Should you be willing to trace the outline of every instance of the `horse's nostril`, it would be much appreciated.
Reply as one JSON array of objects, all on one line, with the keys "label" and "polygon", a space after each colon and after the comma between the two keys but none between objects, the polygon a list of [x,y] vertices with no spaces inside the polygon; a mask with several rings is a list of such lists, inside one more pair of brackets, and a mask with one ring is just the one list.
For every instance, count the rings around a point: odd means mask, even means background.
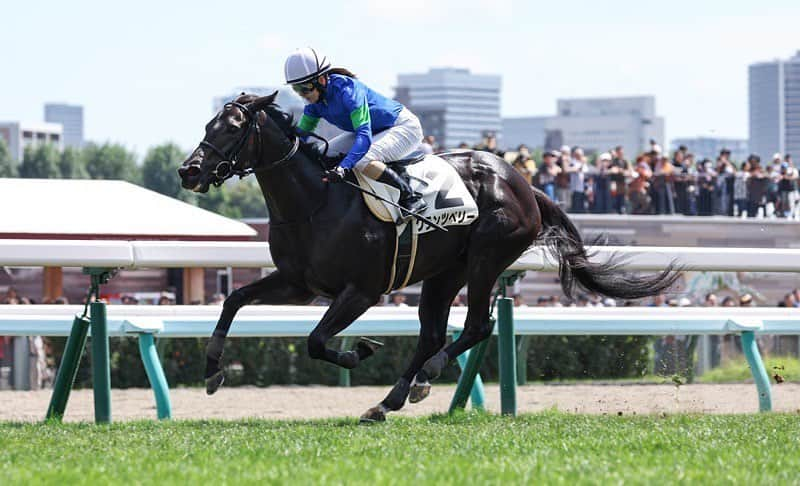
[{"label": "horse's nostril", "polygon": [[180,177],[194,177],[199,175],[201,171],[199,165],[191,165],[189,166],[184,166],[179,168],[178,171]]}]

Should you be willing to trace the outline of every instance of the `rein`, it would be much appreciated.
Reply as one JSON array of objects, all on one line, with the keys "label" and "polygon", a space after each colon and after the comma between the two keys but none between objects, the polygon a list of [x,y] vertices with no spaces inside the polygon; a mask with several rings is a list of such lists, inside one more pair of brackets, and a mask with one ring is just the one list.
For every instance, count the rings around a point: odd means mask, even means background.
[{"label": "rein", "polygon": [[239,158],[242,150],[255,131],[258,146],[256,160],[260,160],[262,150],[261,129],[256,115],[245,105],[234,101],[227,104],[239,108],[249,120],[245,131],[236,143],[228,152],[224,152],[212,143],[205,140],[200,142],[200,146],[208,148],[222,159],[211,172],[216,179],[211,183],[218,187],[231,177],[237,175],[241,179],[259,170],[272,170],[290,160],[298,151],[300,144],[300,138],[295,136],[291,149],[281,158],[268,163],[266,167],[239,167]]}]

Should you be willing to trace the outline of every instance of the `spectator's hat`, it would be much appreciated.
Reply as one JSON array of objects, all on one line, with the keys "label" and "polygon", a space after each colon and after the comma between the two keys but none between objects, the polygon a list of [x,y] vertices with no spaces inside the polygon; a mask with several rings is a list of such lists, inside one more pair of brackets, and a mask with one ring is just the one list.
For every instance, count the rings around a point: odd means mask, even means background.
[{"label": "spectator's hat", "polygon": [[561,153],[555,150],[551,150],[546,152],[542,155],[547,156],[558,157],[562,154]]},{"label": "spectator's hat", "polygon": [[781,160],[782,158],[782,157],[781,153],[777,152],[773,154],[772,159],[775,160]]},{"label": "spectator's hat", "polygon": [[562,145],[560,152],[563,154],[569,154],[571,150],[571,148],[567,145]]},{"label": "spectator's hat", "polygon": [[681,307],[687,307],[691,305],[691,302],[689,298],[685,297],[681,297],[678,302],[678,306]]},{"label": "spectator's hat", "polygon": [[584,153],[583,149],[579,147],[576,147],[573,149],[573,153],[576,154],[583,155]]},{"label": "spectator's hat", "polygon": [[600,154],[598,158],[601,161],[608,161],[612,160],[611,154],[607,152],[604,152]]},{"label": "spectator's hat", "polygon": [[748,162],[756,162],[756,163],[760,162],[760,158],[758,155],[754,154],[750,154],[748,157]]},{"label": "spectator's hat", "polygon": [[746,305],[751,303],[752,301],[752,295],[748,293],[744,293],[746,294],[741,295],[739,299],[739,301],[740,305]]}]

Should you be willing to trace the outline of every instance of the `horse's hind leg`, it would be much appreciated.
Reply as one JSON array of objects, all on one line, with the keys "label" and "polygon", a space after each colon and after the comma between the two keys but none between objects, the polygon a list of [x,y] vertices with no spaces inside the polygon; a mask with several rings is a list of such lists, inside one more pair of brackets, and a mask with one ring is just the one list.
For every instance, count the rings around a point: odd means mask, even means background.
[{"label": "horse's hind leg", "polygon": [[387,396],[379,405],[368,410],[361,418],[366,421],[381,421],[387,412],[402,409],[409,394],[412,404],[422,400],[429,394],[431,384],[412,382],[412,380],[427,360],[443,347],[446,341],[446,329],[452,301],[466,282],[466,265],[461,264],[458,268],[451,269],[424,281],[420,297],[419,314],[421,328],[416,351],[409,366]]},{"label": "horse's hind leg", "polygon": [[331,304],[322,319],[308,337],[308,351],[311,358],[324,360],[348,369],[355,368],[361,360],[371,355],[375,348],[370,346],[358,346],[356,350],[341,352],[326,347],[327,341],[346,328],[369,308],[377,303],[379,296],[371,296],[357,290],[354,286],[350,285],[337,296]]},{"label": "horse's hind leg", "polygon": [[225,340],[235,315],[242,306],[253,304],[263,304],[267,305],[280,304],[306,304],[313,298],[313,294],[309,291],[291,284],[281,275],[279,271],[275,271],[263,278],[233,291],[229,297],[224,301],[222,312],[206,349],[207,359],[205,377],[208,394],[213,394],[223,382],[223,376],[220,364]]},{"label": "horse's hind leg", "polygon": [[439,376],[443,368],[453,359],[491,335],[493,325],[490,319],[489,308],[492,289],[496,280],[500,275],[517,257],[527,246],[527,242],[523,239],[509,239],[504,242],[504,248],[479,248],[478,251],[470,250],[468,284],[468,310],[463,332],[460,337],[442,350],[426,361],[421,370],[416,377],[416,382],[424,383]]}]

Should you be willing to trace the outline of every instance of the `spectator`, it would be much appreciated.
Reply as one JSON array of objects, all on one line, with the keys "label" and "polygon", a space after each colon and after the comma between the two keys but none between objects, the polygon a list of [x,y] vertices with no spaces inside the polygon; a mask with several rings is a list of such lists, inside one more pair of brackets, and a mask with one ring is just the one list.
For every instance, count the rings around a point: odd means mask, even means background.
[{"label": "spectator", "polygon": [[571,192],[571,202],[570,211],[577,213],[586,213],[586,194],[585,179],[588,169],[583,150],[577,146],[572,152],[572,157],[567,171],[569,175],[569,188]]},{"label": "spectator", "polygon": [[612,206],[615,212],[619,214],[623,214],[627,212],[626,198],[627,192],[626,179],[632,177],[632,171],[630,163],[625,158],[622,146],[616,146],[613,152],[613,157],[609,169],[609,176],[610,184],[609,189],[612,199]]},{"label": "spectator", "polygon": [[518,148],[518,154],[512,164],[516,171],[520,173],[525,178],[530,186],[533,182],[533,178],[537,171],[535,163],[530,154],[528,147],[521,143]]},{"label": "spectator", "polygon": [[542,166],[537,173],[538,177],[538,185],[547,196],[552,200],[556,201],[556,178],[561,171],[561,169],[556,162],[558,159],[559,154],[555,151],[549,151],[544,153]]},{"label": "spectator", "polygon": [[740,170],[736,172],[734,176],[733,195],[734,195],[735,215],[741,216],[747,213],[747,182],[750,176],[750,163],[746,161],[741,164]]},{"label": "spectator", "polygon": [[649,195],[650,179],[652,175],[648,161],[648,156],[644,155],[640,155],[637,159],[636,168],[633,177],[629,186],[629,191],[632,214],[648,214],[650,211],[650,199]]},{"label": "spectator", "polygon": [[605,152],[598,155],[597,170],[593,178],[594,182],[593,199],[593,213],[606,213],[611,212],[612,206],[612,198],[610,186],[610,176],[612,157],[610,153]]},{"label": "spectator", "polygon": [[561,147],[558,163],[560,170],[556,177],[556,195],[559,205],[563,208],[567,210],[570,208],[571,201],[570,178],[568,170],[571,160],[571,150],[569,146],[565,145]]},{"label": "spectator", "polygon": [[401,292],[396,292],[391,295],[391,305],[398,307],[408,307],[408,304],[406,302],[407,299],[405,294]]},{"label": "spectator", "polygon": [[711,216],[713,213],[713,197],[715,190],[714,178],[715,174],[712,166],[712,162],[708,159],[703,159],[698,168],[697,179],[698,189],[698,210],[697,214],[700,216]]},{"label": "spectator", "polygon": [[797,189],[797,175],[795,169],[790,166],[788,162],[782,162],[780,169],[780,175],[778,183],[778,191],[779,195],[778,202],[778,206],[776,209],[776,215],[780,218],[789,218],[792,214],[793,195]]},{"label": "spectator", "polygon": [[748,206],[748,217],[755,218],[758,214],[762,209],[766,217],[766,208],[768,187],[769,181],[760,164],[760,158],[756,155],[751,155],[748,159],[751,168],[750,175],[747,182]]},{"label": "spectator", "polygon": [[722,149],[717,160],[715,186],[714,214],[732,216],[733,179],[735,170],[734,166],[729,160],[730,151],[726,149]]},{"label": "spectator", "polygon": [[669,158],[658,156],[654,166],[653,179],[653,184],[655,199],[655,210],[656,214],[674,214],[674,197],[673,176],[674,168]]}]

